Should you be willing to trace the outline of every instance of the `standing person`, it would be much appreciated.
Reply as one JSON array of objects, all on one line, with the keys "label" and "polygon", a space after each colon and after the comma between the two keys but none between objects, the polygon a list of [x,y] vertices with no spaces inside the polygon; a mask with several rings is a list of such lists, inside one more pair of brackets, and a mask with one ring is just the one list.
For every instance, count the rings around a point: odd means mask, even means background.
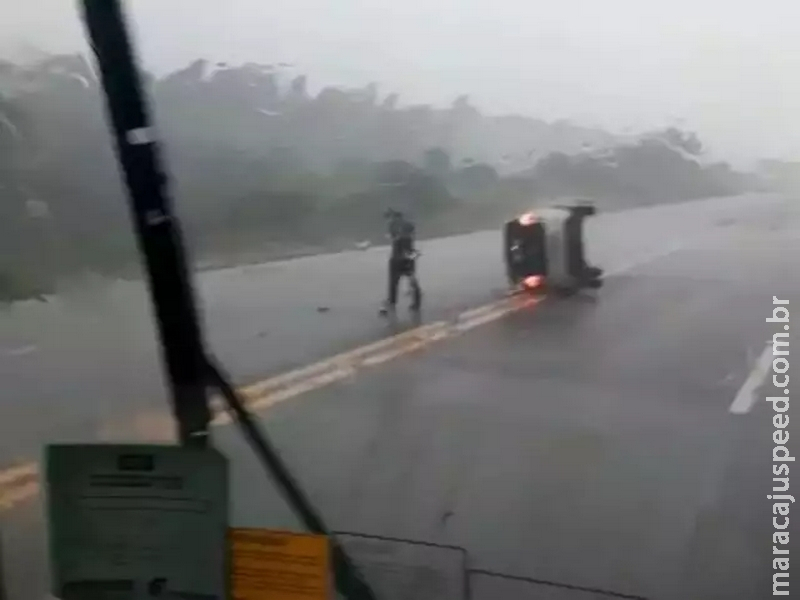
[{"label": "standing person", "polygon": [[396,310],[398,288],[400,279],[404,276],[408,278],[411,286],[412,302],[411,311],[419,311],[421,304],[421,290],[416,275],[416,262],[417,252],[415,248],[415,225],[399,211],[388,209],[385,214],[388,222],[388,235],[391,245],[391,251],[388,266],[388,296],[381,311],[382,315]]}]

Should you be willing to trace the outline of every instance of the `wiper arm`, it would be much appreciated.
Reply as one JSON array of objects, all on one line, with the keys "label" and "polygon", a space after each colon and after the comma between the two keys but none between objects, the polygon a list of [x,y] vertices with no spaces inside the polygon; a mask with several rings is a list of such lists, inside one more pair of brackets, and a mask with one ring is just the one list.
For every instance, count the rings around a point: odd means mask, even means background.
[{"label": "wiper arm", "polygon": [[336,586],[343,595],[353,600],[376,600],[372,591],[363,580],[352,562],[325,525],[323,519],[316,511],[287,467],[262,430],[257,421],[246,408],[233,387],[218,366],[209,361],[207,368],[209,384],[222,394],[228,409],[248,442],[267,472],[271,476],[289,504],[309,531],[327,536],[330,541]]},{"label": "wiper arm", "polygon": [[[124,174],[140,249],[144,255],[173,401],[173,409],[179,425],[180,440],[185,445],[207,445],[210,416],[207,387],[212,385],[221,392],[243,433],[268,472],[272,476],[290,505],[311,532],[330,536],[328,529],[256,422],[248,412],[219,368],[210,361],[205,351],[177,217],[174,213],[166,187],[166,175],[159,160],[155,135],[148,116],[131,44],[119,0],[82,0],[87,29],[98,63],[116,144],[117,155]],[[375,600],[374,595],[336,541],[330,537],[336,586],[350,600]]]}]

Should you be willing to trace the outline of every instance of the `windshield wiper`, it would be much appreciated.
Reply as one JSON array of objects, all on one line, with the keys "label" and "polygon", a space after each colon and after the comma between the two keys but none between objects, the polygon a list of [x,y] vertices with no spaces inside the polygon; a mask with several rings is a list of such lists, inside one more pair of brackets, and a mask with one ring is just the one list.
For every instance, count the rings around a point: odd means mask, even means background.
[{"label": "windshield wiper", "polygon": [[353,600],[375,600],[373,593],[354,567],[255,420],[248,412],[227,379],[208,357],[203,342],[180,229],[167,188],[167,177],[160,162],[155,131],[150,121],[124,17],[118,0],[83,0],[84,18],[100,72],[117,153],[124,175],[139,246],[143,255],[170,387],[173,408],[182,444],[202,447],[208,444],[210,416],[207,388],[212,385],[221,392],[242,431],[289,504],[310,532],[327,536],[330,540],[336,587],[344,596]]}]

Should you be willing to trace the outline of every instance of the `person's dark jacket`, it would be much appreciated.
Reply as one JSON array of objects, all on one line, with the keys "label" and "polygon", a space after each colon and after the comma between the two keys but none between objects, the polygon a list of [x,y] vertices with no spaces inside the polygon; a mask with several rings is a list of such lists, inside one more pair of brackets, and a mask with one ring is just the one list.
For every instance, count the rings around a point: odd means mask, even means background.
[{"label": "person's dark jacket", "polygon": [[400,260],[409,258],[414,252],[415,226],[411,222],[401,218],[392,221],[389,225],[389,233],[391,241],[391,258],[394,260]]}]

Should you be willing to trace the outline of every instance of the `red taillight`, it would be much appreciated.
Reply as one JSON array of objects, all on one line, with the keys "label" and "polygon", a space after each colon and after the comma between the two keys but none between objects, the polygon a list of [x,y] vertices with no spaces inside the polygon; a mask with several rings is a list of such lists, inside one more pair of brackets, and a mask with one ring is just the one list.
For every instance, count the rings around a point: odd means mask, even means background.
[{"label": "red taillight", "polygon": [[529,226],[534,224],[537,220],[533,213],[525,213],[519,217],[518,221],[521,225],[525,226]]},{"label": "red taillight", "polygon": [[526,277],[523,281],[523,286],[528,289],[533,289],[539,287],[543,281],[543,277],[536,275],[538,276],[530,276]]}]

